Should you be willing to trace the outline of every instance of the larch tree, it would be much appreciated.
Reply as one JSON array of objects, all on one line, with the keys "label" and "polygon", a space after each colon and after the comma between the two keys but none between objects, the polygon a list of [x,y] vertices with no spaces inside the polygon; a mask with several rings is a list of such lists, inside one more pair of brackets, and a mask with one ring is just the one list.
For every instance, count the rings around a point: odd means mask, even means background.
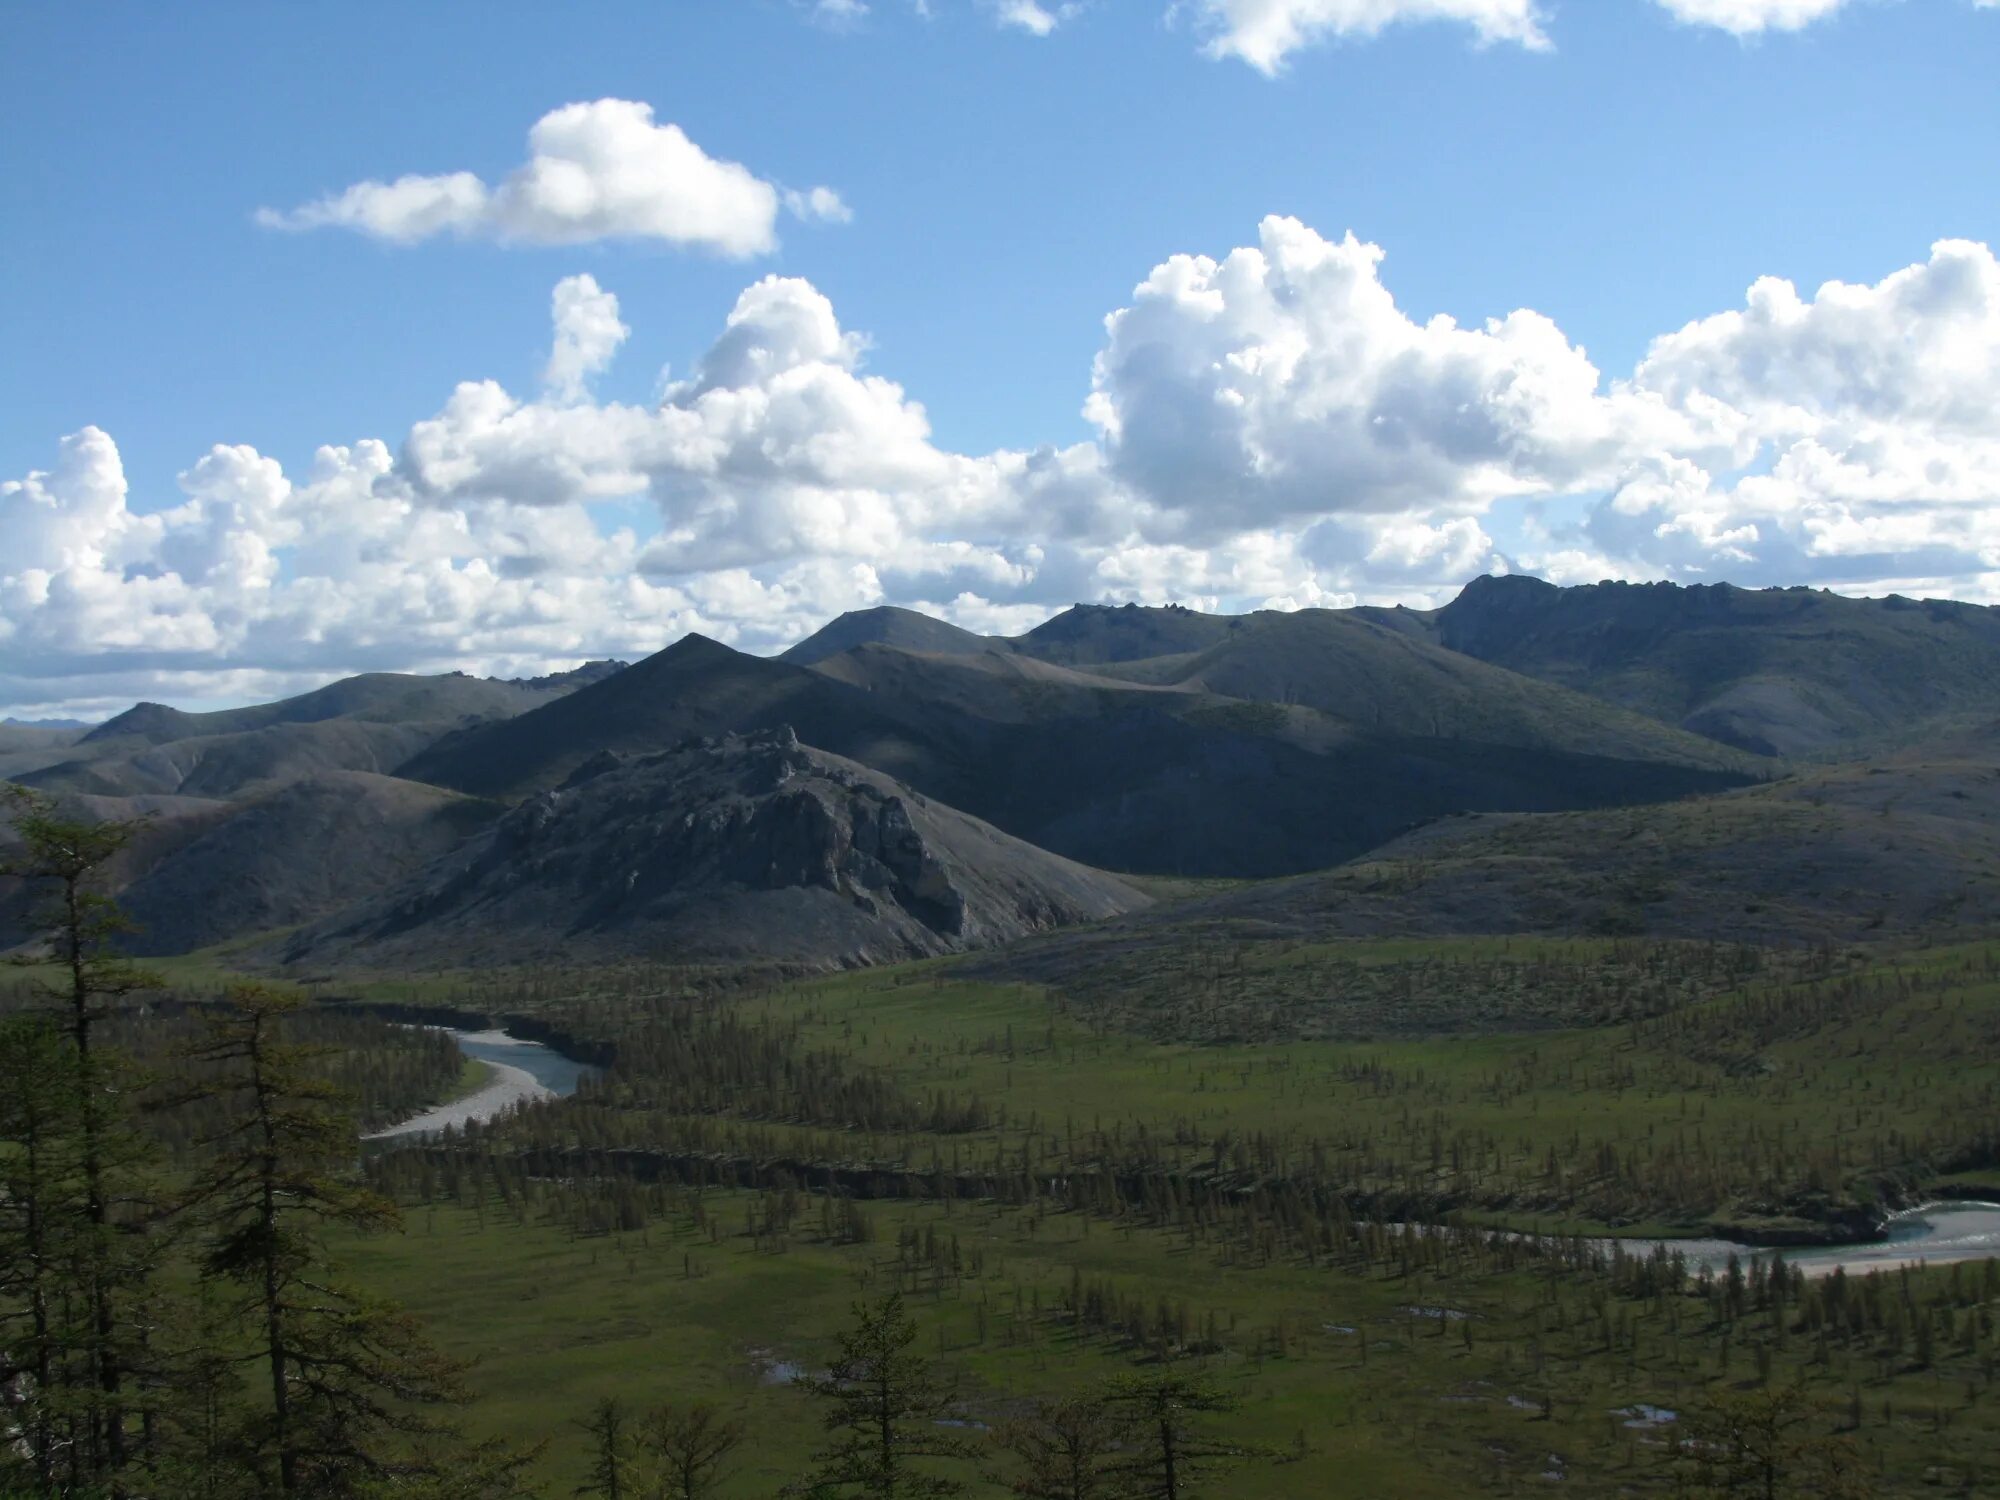
[{"label": "larch tree", "polygon": [[963,1482],[933,1469],[935,1461],[970,1458],[973,1449],[939,1424],[953,1420],[954,1390],[931,1363],[913,1350],[918,1332],[897,1291],[875,1304],[856,1304],[856,1327],[841,1337],[839,1353],[826,1376],[803,1383],[829,1405],[824,1422],[834,1437],[800,1491],[815,1498],[857,1494],[876,1500],[936,1500],[962,1493]]},{"label": "larch tree", "polygon": [[722,1478],[725,1464],[746,1438],[744,1423],[705,1401],[682,1406],[667,1403],[648,1414],[642,1426],[639,1442],[650,1462],[651,1473],[646,1480],[645,1500],[708,1500]]},{"label": "larch tree", "polygon": [[204,1086],[231,1104],[218,1131],[200,1143],[204,1160],[192,1198],[200,1221],[201,1270],[213,1282],[237,1289],[237,1316],[252,1345],[245,1359],[258,1367],[256,1414],[241,1436],[243,1460],[275,1495],[343,1495],[390,1475],[418,1479],[456,1459],[428,1460],[411,1440],[439,1436],[444,1429],[419,1413],[420,1406],[459,1399],[458,1367],[429,1347],[415,1321],[396,1307],[340,1286],[333,1277],[325,1242],[329,1229],[382,1230],[399,1224],[396,1206],[353,1178],[357,1136],[341,1095],[312,1068],[324,1050],[286,1041],[284,1022],[303,1002],[264,986],[231,989],[226,1010],[191,1057],[210,1075]]},{"label": "larch tree", "polygon": [[50,1004],[43,1014],[61,1040],[60,1055],[48,1060],[59,1090],[68,1093],[65,1127],[73,1156],[64,1178],[74,1190],[44,1201],[40,1231],[64,1236],[66,1292],[80,1311],[69,1341],[86,1373],[45,1393],[48,1401],[63,1400],[76,1431],[66,1462],[82,1478],[115,1495],[122,1493],[163,1387],[155,1380],[148,1391],[148,1303],[162,1247],[149,1191],[159,1180],[154,1152],[133,1125],[137,1080],[129,1061],[103,1043],[102,1029],[131,997],[162,987],[159,977],[122,957],[117,944],[133,927],[107,888],[111,865],[140,829],[138,822],[90,822],[62,817],[48,797],[10,785],[0,792],[16,840],[0,874],[21,881],[38,897],[30,918],[31,938],[15,960],[37,971]]},{"label": "larch tree", "polygon": [[1206,1376],[1167,1369],[1157,1374],[1118,1377],[1109,1383],[1104,1400],[1108,1409],[1129,1421],[1134,1453],[1110,1466],[1119,1486],[1114,1493],[1140,1500],[1178,1500],[1199,1493],[1204,1480],[1222,1467],[1254,1455],[1252,1450],[1213,1436],[1208,1418],[1236,1410],[1237,1402]]},{"label": "larch tree", "polygon": [[594,1496],[601,1500],[638,1500],[631,1448],[631,1419],[623,1402],[618,1397],[606,1397],[599,1400],[580,1424],[591,1440],[591,1465],[584,1483],[574,1492],[578,1496]]},{"label": "larch tree", "polygon": [[95,1374],[78,1368],[77,1350],[89,1348],[70,1291],[76,1225],[82,1222],[82,1200],[75,1156],[75,1096],[60,1035],[46,1016],[13,1016],[0,1026],[0,1138],[8,1148],[0,1151],[0,1407],[15,1441],[0,1446],[0,1493],[54,1494],[60,1479],[79,1480],[72,1468],[87,1450],[76,1430],[77,1407],[65,1396],[78,1385],[95,1390]]},{"label": "larch tree", "polygon": [[1017,1471],[1007,1479],[1011,1491],[1025,1500],[1109,1500],[1120,1492],[1111,1466],[1122,1449],[1130,1425],[1099,1400],[1077,1399],[1038,1403],[1033,1413],[999,1427],[993,1440],[1015,1458]]}]

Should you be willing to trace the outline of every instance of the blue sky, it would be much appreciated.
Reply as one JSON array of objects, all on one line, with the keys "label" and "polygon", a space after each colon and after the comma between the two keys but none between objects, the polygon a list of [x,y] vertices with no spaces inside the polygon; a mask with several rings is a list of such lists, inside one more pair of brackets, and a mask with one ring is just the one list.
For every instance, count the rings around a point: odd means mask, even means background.
[{"label": "blue sky", "polygon": [[[852,605],[894,601],[1005,629],[1080,597],[1181,599],[1223,608],[1445,597],[1472,572],[1527,566],[1556,577],[1655,576],[2000,596],[2000,434],[1951,409],[1951,391],[1999,370],[1990,245],[2000,233],[2000,8],[1946,0],[1104,0],[1048,11],[1039,37],[984,0],[881,0],[846,18],[789,0],[658,0],[577,8],[522,6],[13,5],[0,20],[0,70],[12,121],[0,141],[0,279],[9,356],[0,373],[0,712],[101,707],[136,695],[219,703],[371,666],[519,668],[654,647],[691,628],[770,650]],[[405,174],[473,173],[495,191],[528,156],[530,127],[564,104],[624,100],[774,191],[832,188],[847,222],[776,213],[774,248],[746,255],[653,234],[491,219],[404,244],[350,227],[272,228],[255,217]],[[813,370],[813,397],[761,435],[742,432],[744,400],[778,422],[771,390],[738,378],[722,457],[716,414],[668,439],[640,419],[708,358],[740,294],[771,276],[781,290],[742,325],[760,349],[798,317],[835,318],[849,338],[758,357]],[[627,332],[587,359],[587,409],[540,394],[556,283],[580,275]],[[1802,305],[1768,327],[1710,327],[1634,378],[1653,340],[1741,307],[1760,277],[1792,281]],[[1253,247],[1276,273],[1134,299],[1156,266]],[[473,380],[561,420],[450,418],[427,461],[411,435]],[[1474,331],[1525,308],[1547,336],[1450,342],[1422,334],[1439,313]],[[387,456],[315,479],[315,449],[369,439]],[[1289,9],[1302,35],[1275,63],[1257,41]],[[1273,365],[1293,372],[1243,389],[1213,371]],[[1393,297],[1400,322],[1349,304],[1354,289]],[[1370,256],[1317,260],[1351,231]],[[1815,300],[1830,279],[1869,295]],[[1575,388],[1582,349],[1603,383]]]}]

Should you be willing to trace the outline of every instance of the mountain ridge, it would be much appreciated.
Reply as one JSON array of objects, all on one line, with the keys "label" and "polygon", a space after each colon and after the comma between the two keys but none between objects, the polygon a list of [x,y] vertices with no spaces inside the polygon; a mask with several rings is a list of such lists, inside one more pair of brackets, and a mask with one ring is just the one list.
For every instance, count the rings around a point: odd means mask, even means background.
[{"label": "mountain ridge", "polygon": [[608,752],[574,771],[564,786],[529,797],[485,831],[401,885],[285,942],[286,961],[315,963],[360,952],[371,962],[434,948],[441,936],[470,963],[622,956],[843,965],[962,952],[1037,930],[1105,917],[1150,904],[1150,898],[1116,878],[1036,849],[867,767],[800,743],[788,726],[757,734],[698,739],[652,755],[626,758]]}]

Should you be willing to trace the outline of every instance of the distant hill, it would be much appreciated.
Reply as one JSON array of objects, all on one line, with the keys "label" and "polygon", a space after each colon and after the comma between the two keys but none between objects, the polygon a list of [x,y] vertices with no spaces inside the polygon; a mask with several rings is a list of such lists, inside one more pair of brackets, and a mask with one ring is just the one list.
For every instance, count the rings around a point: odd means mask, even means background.
[{"label": "distant hill", "polygon": [[791,663],[749,656],[698,634],[692,634],[622,672],[502,723],[474,726],[447,737],[409,761],[399,774],[478,795],[513,798],[553,786],[600,751],[651,753],[692,738],[794,726],[804,741],[835,754],[849,755],[895,774],[923,759],[930,746],[912,743],[913,731],[858,690]]},{"label": "distant hill", "polygon": [[1116,606],[1078,604],[1012,641],[1015,650],[1038,659],[1066,665],[1099,665],[1184,655],[1209,649],[1242,627],[1243,617],[1206,615],[1177,605],[1147,607],[1131,604]]},{"label": "distant hill", "polygon": [[829,967],[965,951],[1029,933],[1133,910],[1149,899],[1117,879],[1035,849],[854,762],[807,747],[785,728],[748,737],[727,736],[640,758],[598,757],[560,789],[532,796],[487,831],[404,883],[282,945],[289,962],[384,964],[455,955],[458,962],[578,961],[633,956],[680,961],[770,961]]},{"label": "distant hill", "polygon": [[56,728],[42,725],[0,724],[0,779],[10,779],[67,758],[71,748],[86,731],[81,728]]},{"label": "distant hill", "polygon": [[188,713],[155,703],[141,703],[88,732],[82,743],[140,739],[156,745],[182,739],[249,732],[283,724],[306,724],[337,720],[392,724],[432,724],[510,716],[612,674],[622,665],[595,661],[575,671],[544,678],[507,681],[471,677],[461,673],[427,676],[375,673],[343,679],[316,690],[277,702],[204,713]]},{"label": "distant hill", "polygon": [[1476,578],[1452,603],[1428,615],[1402,611],[1399,626],[1460,653],[1604,699],[1733,746],[1772,756],[1863,755],[1914,743],[1940,731],[2000,712],[2000,610],[1952,601],[1853,598],[1807,589],[1748,590],[1729,586],[1610,583],[1562,589],[1530,577]]},{"label": "distant hill", "polygon": [[783,653],[781,659],[802,666],[811,666],[831,656],[867,645],[889,645],[912,651],[941,654],[971,654],[1010,649],[1010,642],[982,636],[916,611],[886,606],[845,613]]},{"label": "distant hill", "polygon": [[103,797],[175,795],[225,799],[266,790],[290,780],[340,769],[386,774],[455,728],[505,718],[560,698],[577,687],[615,675],[622,663],[596,661],[572,672],[544,678],[508,681],[467,677],[366,674],[279,702],[206,713],[189,713],[160,704],[142,703],[52,751],[7,755],[0,739],[0,763],[14,779],[47,792]]},{"label": "distant hill", "polygon": [[1877,941],[1946,941],[2000,931],[2000,723],[1875,762],[1819,767],[1766,785],[1659,805],[1545,814],[1461,816],[1438,821],[1331,871],[1249,885],[1120,920],[1090,932],[1038,941],[986,962],[987,973],[1081,988],[1174,964],[1196,953],[1214,967],[1238,944],[1309,944],[1349,938],[1497,935],[1636,937],[1804,947]]},{"label": "distant hill", "polygon": [[[1477,691],[1561,708],[1510,743],[1380,729],[1300,705],[1245,701],[1198,688],[1119,680],[1010,653],[930,654],[870,643],[824,658],[809,670],[690,637],[609,680],[518,718],[456,733],[401,767],[399,774],[478,795],[512,798],[552,786],[601,750],[646,754],[693,736],[793,727],[805,743],[859,761],[1039,846],[1100,868],[1149,873],[1263,875],[1327,866],[1432,817],[1467,808],[1542,809],[1685,795],[1747,780],[1742,756],[1581,698],[1427,648]],[[1390,640],[1384,649],[1403,667],[1385,691],[1426,694],[1442,669]]]},{"label": "distant hill", "polygon": [[1412,738],[1553,749],[1614,758],[1740,771],[1748,768],[1742,756],[1719,750],[1713,742],[1586,696],[1489,665],[1344,611],[1304,610],[1239,616],[1219,643],[1194,656],[1172,659],[1147,677],[1242,700],[1309,707],[1371,732]]},{"label": "distant hill", "polygon": [[1211,616],[1177,605],[1157,606],[1076,604],[1019,637],[983,636],[916,611],[886,606],[845,613],[781,655],[784,660],[812,666],[835,655],[869,645],[889,646],[917,653],[941,655],[1013,654],[1058,665],[1091,667],[1189,654],[1209,648],[1242,626],[1245,617]]},{"label": "distant hill", "polygon": [[501,815],[501,807],[414,783],[353,771],[334,771],[291,783],[265,796],[195,814],[179,829],[170,822],[151,832],[150,842],[168,847],[128,881],[119,897],[139,929],[128,946],[141,955],[182,953],[237,937],[319,919],[376,893],[443,855]]},{"label": "distant hill", "polygon": [[13,778],[39,790],[98,797],[173,795],[223,800],[265,790],[288,781],[339,769],[385,774],[434,741],[441,731],[438,725],[381,723],[364,720],[334,719],[309,723],[276,723],[240,732],[172,738],[154,744],[139,736],[138,748],[60,762]]}]

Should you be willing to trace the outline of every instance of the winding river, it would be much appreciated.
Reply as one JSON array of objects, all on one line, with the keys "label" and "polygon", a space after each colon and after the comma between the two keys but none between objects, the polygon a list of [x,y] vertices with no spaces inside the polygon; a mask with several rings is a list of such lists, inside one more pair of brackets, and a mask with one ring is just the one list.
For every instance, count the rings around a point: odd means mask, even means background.
[{"label": "winding river", "polygon": [[[1751,1258],[1777,1256],[1811,1276],[1831,1274],[1836,1268],[1854,1274],[1918,1264],[1941,1265],[2000,1256],[2000,1203],[1965,1201],[1927,1204],[1890,1217],[1882,1240],[1846,1244],[1774,1249],[1715,1239],[1617,1241],[1628,1253],[1646,1255],[1657,1245],[1685,1255],[1691,1265],[1723,1270],[1732,1254],[1747,1265]],[[463,1055],[488,1063],[493,1075],[479,1090],[364,1137],[375,1141],[420,1138],[496,1117],[523,1101],[575,1094],[584,1078],[598,1071],[544,1044],[517,1038],[502,1030],[474,1031],[447,1029]]]},{"label": "winding river", "polygon": [[1838,1268],[1851,1275],[1921,1264],[1935,1266],[2000,1257],[2000,1204],[1968,1201],[1930,1203],[1891,1216],[1884,1225],[1885,1239],[1855,1243],[1775,1249],[1712,1239],[1621,1242],[1629,1253],[1648,1254],[1656,1244],[1685,1255],[1691,1265],[1723,1270],[1732,1254],[1747,1266],[1752,1257],[1778,1258],[1812,1276],[1828,1275]]},{"label": "winding river", "polygon": [[524,1101],[575,1094],[583,1078],[597,1072],[591,1066],[572,1059],[544,1044],[514,1037],[502,1030],[469,1031],[438,1027],[448,1032],[464,1056],[487,1063],[493,1075],[484,1086],[465,1096],[363,1137],[375,1141],[433,1136],[448,1127],[461,1129],[469,1123],[487,1121]]}]

